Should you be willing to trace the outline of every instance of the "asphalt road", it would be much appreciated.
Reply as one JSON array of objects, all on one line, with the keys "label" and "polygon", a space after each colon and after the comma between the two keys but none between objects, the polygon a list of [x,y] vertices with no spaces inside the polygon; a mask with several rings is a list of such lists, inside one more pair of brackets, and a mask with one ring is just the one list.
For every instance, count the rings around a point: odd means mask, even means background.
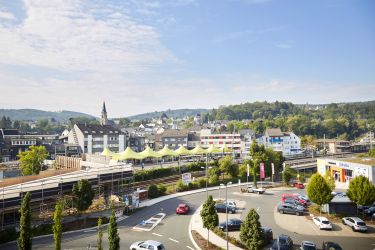
[{"label": "asphalt road", "polygon": [[[119,229],[121,249],[129,249],[130,244],[136,241],[151,239],[163,242],[167,249],[194,249],[189,237],[188,230],[191,215],[175,215],[175,209],[179,203],[184,202],[189,204],[193,210],[199,207],[206,198],[206,192],[203,192],[164,201],[150,207],[146,207],[130,217],[118,223]],[[333,241],[339,243],[344,249],[355,250],[375,249],[375,238],[370,235],[364,235],[357,233],[350,237],[346,236],[342,237],[340,234],[324,235],[313,234],[309,235],[301,235],[297,226],[294,231],[289,231],[278,225],[275,221],[275,207],[280,200],[281,194],[287,192],[281,190],[277,191],[271,191],[267,194],[263,195],[249,194],[251,195],[243,195],[239,193],[239,187],[228,189],[228,198],[234,200],[242,201],[244,209],[240,211],[242,220],[246,216],[248,209],[252,208],[256,209],[259,214],[262,225],[272,228],[274,233],[274,237],[280,234],[287,234],[292,237],[296,247],[303,240],[309,240],[313,241],[320,247],[323,241]],[[97,238],[97,231],[87,231],[85,232],[71,233],[63,236],[62,249],[87,249],[89,245],[95,250]],[[146,219],[161,211],[167,214],[163,221],[150,232],[138,232],[131,228],[144,219]],[[33,249],[53,249],[53,237],[44,237],[43,239],[33,239]],[[0,246],[0,249],[17,249],[16,243]],[[209,191],[215,198],[219,198],[219,190]],[[107,249],[107,234],[103,233],[103,245]],[[306,221],[305,224],[299,225],[301,228],[309,226],[310,221]],[[284,215],[292,220],[296,218],[294,215]],[[222,189],[220,194],[221,198],[225,197]],[[225,218],[221,214],[220,219]],[[297,192],[294,190],[289,192]]]}]

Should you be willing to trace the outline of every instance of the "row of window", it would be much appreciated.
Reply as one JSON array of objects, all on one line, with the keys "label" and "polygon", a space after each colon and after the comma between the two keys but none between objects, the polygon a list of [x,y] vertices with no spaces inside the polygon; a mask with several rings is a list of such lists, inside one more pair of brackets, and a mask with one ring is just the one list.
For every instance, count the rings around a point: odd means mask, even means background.
[{"label": "row of window", "polygon": [[240,139],[240,136],[201,136],[201,139]]},{"label": "row of window", "polygon": [[18,141],[12,141],[12,145],[35,145],[36,143],[36,141],[22,141],[16,140]]},{"label": "row of window", "polygon": [[[118,131],[109,131],[110,134],[114,134],[112,133],[118,134]],[[84,131],[85,135],[86,134],[90,133],[88,131]],[[96,131],[91,131],[92,134],[96,134]],[[99,131],[97,132],[102,134],[105,132],[101,131]]]}]

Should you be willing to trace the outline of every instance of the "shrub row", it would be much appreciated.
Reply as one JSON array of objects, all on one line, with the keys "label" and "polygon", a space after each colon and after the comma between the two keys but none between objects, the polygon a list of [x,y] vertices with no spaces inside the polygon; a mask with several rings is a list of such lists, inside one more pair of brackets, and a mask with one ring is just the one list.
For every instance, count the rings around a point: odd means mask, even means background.
[{"label": "shrub row", "polygon": [[167,188],[162,184],[158,184],[160,185],[150,185],[148,189],[148,197],[152,199],[153,198],[157,198],[157,197],[165,195]]}]

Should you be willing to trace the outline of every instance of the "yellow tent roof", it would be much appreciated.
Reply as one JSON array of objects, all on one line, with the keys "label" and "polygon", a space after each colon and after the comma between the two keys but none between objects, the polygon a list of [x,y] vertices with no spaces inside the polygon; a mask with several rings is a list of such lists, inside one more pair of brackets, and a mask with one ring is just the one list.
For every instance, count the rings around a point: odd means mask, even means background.
[{"label": "yellow tent roof", "polygon": [[162,156],[158,153],[154,151],[154,150],[147,146],[145,150],[139,153],[139,155],[140,155],[144,158],[150,158],[148,157],[158,158]]},{"label": "yellow tent roof", "polygon": [[161,155],[159,156],[177,156],[177,153],[174,151],[170,149],[169,149],[167,145],[166,145],[162,148],[164,149],[159,150],[157,153]]},{"label": "yellow tent roof", "polygon": [[109,148],[105,148],[101,154],[102,155],[112,157],[117,155],[117,154],[109,150]]},{"label": "yellow tent roof", "polygon": [[222,153],[222,149],[215,147],[213,146],[215,145],[210,145],[210,147],[205,150],[209,153]]},{"label": "yellow tent roof", "polygon": [[121,152],[118,157],[119,160],[138,159],[143,159],[143,158],[140,154],[135,152],[128,146],[125,151]]},{"label": "yellow tent roof", "polygon": [[180,156],[181,155],[187,155],[191,154],[190,151],[183,146],[181,145],[176,151],[175,149],[176,154]]},{"label": "yellow tent roof", "polygon": [[200,154],[207,154],[208,152],[199,145],[197,145],[194,149],[190,150],[191,155],[192,154],[197,154],[195,155]]}]

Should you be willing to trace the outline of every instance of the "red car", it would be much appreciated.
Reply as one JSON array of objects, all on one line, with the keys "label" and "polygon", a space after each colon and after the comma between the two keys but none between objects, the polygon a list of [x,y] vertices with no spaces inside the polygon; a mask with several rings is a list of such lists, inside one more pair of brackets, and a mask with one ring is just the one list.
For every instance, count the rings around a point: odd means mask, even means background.
[{"label": "red car", "polygon": [[293,186],[299,189],[304,189],[305,187],[303,183],[293,183]]},{"label": "red car", "polygon": [[176,209],[176,214],[188,214],[190,209],[188,205],[183,203],[181,203],[181,205],[180,203]]},{"label": "red car", "polygon": [[307,204],[307,202],[305,200],[301,199],[295,195],[293,194],[283,194],[281,198],[281,201],[284,202],[285,202],[286,199],[293,199],[300,203],[304,206],[308,205]]}]

